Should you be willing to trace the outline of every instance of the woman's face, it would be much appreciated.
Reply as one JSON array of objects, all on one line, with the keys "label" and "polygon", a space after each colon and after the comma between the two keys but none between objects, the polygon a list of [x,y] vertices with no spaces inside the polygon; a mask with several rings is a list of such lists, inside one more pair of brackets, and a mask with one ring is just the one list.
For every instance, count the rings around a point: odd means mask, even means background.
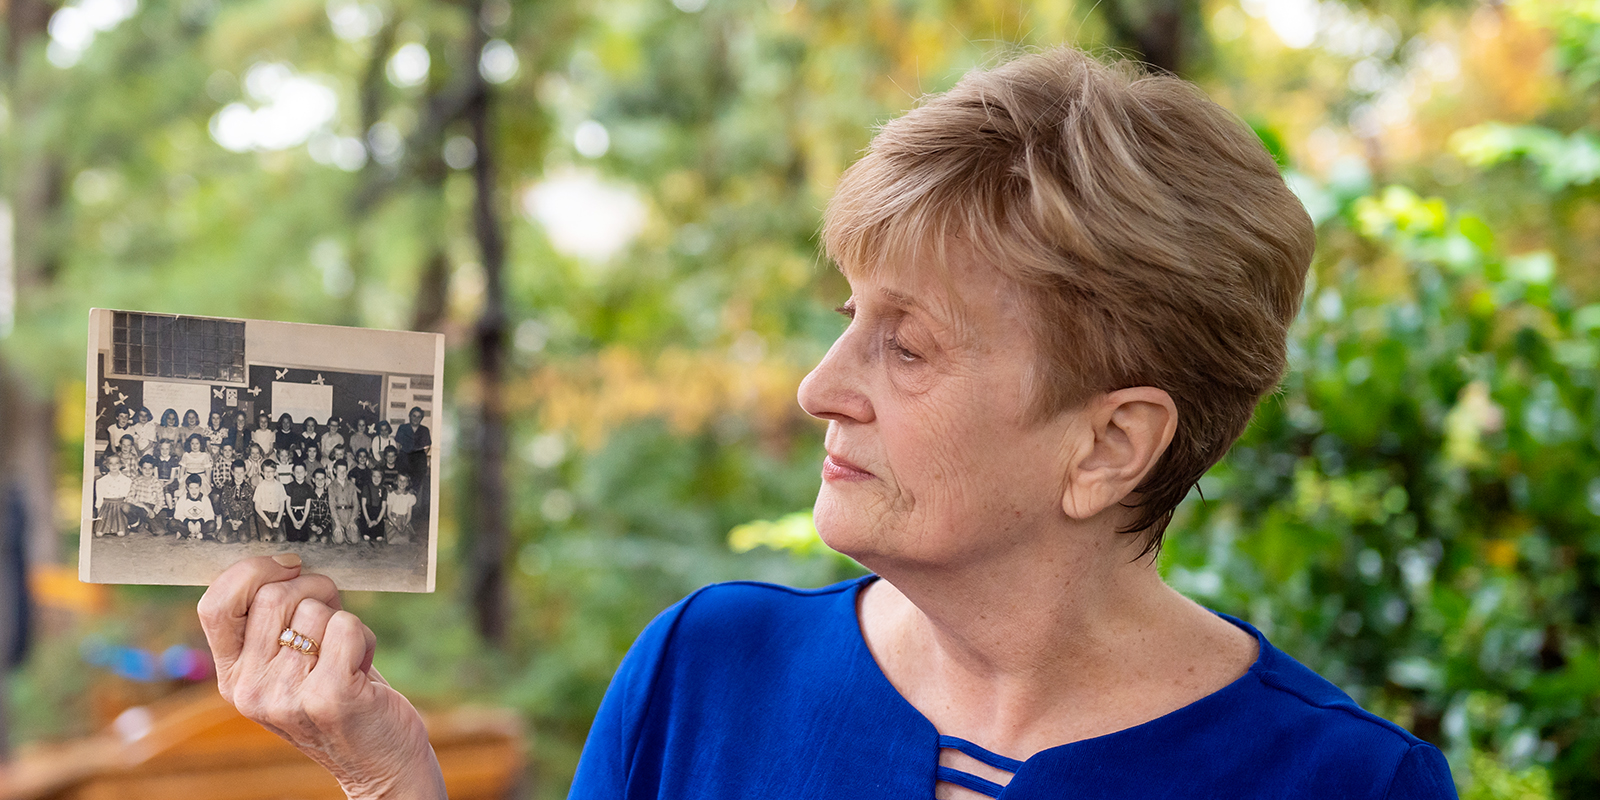
[{"label": "woman's face", "polygon": [[843,310],[852,322],[798,389],[800,405],[811,415],[828,421],[822,485],[815,509],[816,528],[828,544],[873,568],[874,563],[954,564],[1020,541],[1062,519],[1063,449],[1076,415],[1064,413],[1040,424],[1029,420],[1027,382],[1035,352],[1025,324],[1026,311],[1017,286],[989,266],[962,259],[952,250],[950,277],[890,269],[851,279],[852,297]]},{"label": "woman's face", "polygon": [[222,424],[222,415],[218,412],[212,412],[209,419],[209,426],[213,428],[220,428]]},{"label": "woman's face", "polygon": [[175,411],[169,409],[162,414],[161,425],[175,427],[179,424],[179,420]]},{"label": "woman's face", "polygon": [[193,427],[199,425],[199,418],[197,412],[190,410],[185,413],[183,424],[189,427]]}]

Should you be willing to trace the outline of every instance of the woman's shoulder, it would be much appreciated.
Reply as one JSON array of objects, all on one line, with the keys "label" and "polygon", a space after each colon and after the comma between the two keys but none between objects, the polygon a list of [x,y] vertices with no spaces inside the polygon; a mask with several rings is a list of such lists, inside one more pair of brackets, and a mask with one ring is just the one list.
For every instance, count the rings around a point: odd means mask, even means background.
[{"label": "woman's shoulder", "polygon": [[819,588],[798,588],[756,581],[731,581],[701,587],[660,613],[640,635],[630,656],[692,663],[710,660],[729,665],[733,662],[755,662],[789,658],[796,653],[808,652],[802,645],[815,643],[820,638],[836,638],[858,631],[853,608],[856,589],[867,579],[859,578]]},{"label": "woman's shoulder", "polygon": [[572,797],[904,797],[907,782],[931,793],[935,732],[927,728],[925,748],[911,755],[917,766],[909,772],[896,766],[909,752],[900,748],[911,726],[893,717],[909,708],[895,698],[886,683],[873,681],[854,612],[856,591],[868,578],[810,590],[744,580],[703,587],[664,611],[639,637],[613,678],[587,743]]},{"label": "woman's shoulder", "polygon": [[1117,732],[1043,751],[1030,760],[1031,768],[1012,782],[1017,797],[1044,797],[1024,788],[1036,785],[1042,790],[1077,785],[1085,771],[1123,776],[1102,797],[1132,800],[1159,794],[1175,786],[1187,787],[1186,797],[1271,798],[1293,797],[1308,800],[1442,800],[1455,797],[1449,767],[1439,750],[1400,727],[1361,708],[1348,694],[1271,644],[1256,628],[1231,617],[1219,615],[1256,637],[1261,650],[1256,661],[1243,676],[1214,693],[1155,720]]},{"label": "woman's shoulder", "polygon": [[1353,742],[1362,741],[1369,747],[1378,747],[1398,754],[1424,742],[1404,728],[1364,709],[1344,691],[1311,669],[1269,643],[1264,636],[1257,635],[1263,648],[1260,657],[1250,672],[1261,684],[1255,701],[1272,708],[1274,713],[1302,717],[1318,724],[1309,727],[1324,736]]},{"label": "woman's shoulder", "polygon": [[1250,764],[1255,781],[1269,787],[1265,797],[1281,789],[1279,796],[1316,797],[1442,798],[1454,796],[1449,767],[1439,750],[1400,726],[1362,708],[1346,692],[1273,645],[1255,627],[1224,615],[1230,621],[1257,637],[1261,652],[1256,662],[1240,681],[1196,705],[1203,714],[1175,716],[1183,723],[1171,729],[1199,735],[1209,747],[1228,751],[1212,753],[1220,764],[1224,758]]},{"label": "woman's shoulder", "polygon": [[858,586],[866,582],[870,576],[846,580],[816,588],[795,587],[774,583],[750,580],[739,580],[713,583],[700,588],[686,597],[683,602],[695,601],[703,604],[726,603],[741,603],[774,604],[784,606],[816,602],[825,598],[836,598],[842,594],[853,594]]},{"label": "woman's shoulder", "polygon": [[857,578],[817,588],[799,588],[758,581],[735,581],[712,584],[701,588],[680,601],[680,628],[686,629],[684,633],[721,638],[731,636],[746,637],[753,633],[770,631],[777,626],[798,631],[817,624],[837,624],[847,614],[850,625],[855,625],[854,600],[858,589],[868,578]]},{"label": "woman's shoulder", "polygon": [[616,678],[639,689],[652,684],[660,670],[673,674],[679,692],[687,685],[700,686],[718,683],[733,676],[756,672],[772,678],[791,661],[840,653],[848,648],[826,646],[858,631],[854,611],[855,590],[866,579],[855,579],[819,588],[803,589],[756,581],[733,581],[703,586],[661,612],[637,637]]}]

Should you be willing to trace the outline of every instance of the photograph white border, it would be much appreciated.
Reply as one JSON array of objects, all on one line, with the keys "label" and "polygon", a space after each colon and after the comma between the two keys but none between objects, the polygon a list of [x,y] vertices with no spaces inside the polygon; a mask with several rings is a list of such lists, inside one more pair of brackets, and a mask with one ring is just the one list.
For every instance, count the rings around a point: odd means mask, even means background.
[{"label": "photograph white border", "polygon": [[[431,348],[434,391],[430,413],[433,442],[428,455],[429,489],[426,578],[425,586],[406,586],[404,580],[369,580],[370,576],[332,563],[320,564],[303,553],[307,571],[328,574],[341,589],[422,592],[436,590],[439,536],[441,467],[444,414],[444,336],[439,333],[389,330],[223,317],[208,317],[131,310],[91,308],[88,315],[88,340],[86,349],[85,428],[82,506],[81,504],[79,578],[85,582],[140,583],[170,585],[207,585],[227,564],[203,566],[183,573],[178,580],[126,580],[123,575],[114,580],[96,581],[93,559],[94,482],[97,477],[96,426],[100,401],[99,362],[102,325],[109,325],[117,312],[211,319],[245,323],[247,341],[253,326],[294,331],[294,338],[327,343],[317,353],[331,353],[327,363],[294,366],[298,369],[352,372],[374,375],[386,382],[392,374],[420,374],[421,359],[402,360],[383,357],[384,350],[419,352]],[[299,543],[256,543],[240,556],[303,551]],[[249,385],[249,366],[287,366],[278,358],[251,361],[247,344],[245,386]],[[152,376],[150,380],[162,382],[191,382],[186,379]],[[208,380],[195,382],[241,386],[229,380]],[[352,360],[351,353],[371,353],[369,358]],[[107,353],[106,376],[111,379],[111,360]],[[117,380],[146,380],[142,377],[117,376]],[[385,409],[379,408],[373,416],[381,420]]]}]

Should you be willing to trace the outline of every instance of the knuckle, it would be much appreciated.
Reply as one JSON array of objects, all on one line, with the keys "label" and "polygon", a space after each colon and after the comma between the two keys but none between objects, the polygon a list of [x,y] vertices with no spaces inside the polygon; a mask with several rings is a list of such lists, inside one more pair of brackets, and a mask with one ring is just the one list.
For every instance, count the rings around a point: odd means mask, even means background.
[{"label": "knuckle", "polygon": [[226,617],[223,601],[209,589],[202,597],[197,605],[197,614],[202,623],[209,625],[214,625],[223,621]]},{"label": "knuckle", "polygon": [[272,583],[261,587],[256,593],[256,603],[267,607],[280,607],[287,604],[291,595],[291,591],[288,586],[282,583]]},{"label": "knuckle", "polygon": [[332,579],[324,575],[314,573],[306,577],[310,580],[315,595],[321,598],[325,598],[325,604],[336,609],[341,607],[340,595],[336,585]]},{"label": "knuckle", "polygon": [[339,610],[334,612],[328,623],[328,630],[330,634],[335,633],[341,637],[352,636],[359,638],[364,636],[363,631],[366,627],[357,616],[347,611]]},{"label": "knuckle", "polygon": [[301,599],[297,605],[296,610],[297,615],[301,612],[308,614],[313,614],[327,607],[322,601],[314,597],[306,597]]},{"label": "knuckle", "polygon": [[319,573],[309,573],[301,577],[320,594],[326,594],[330,595],[337,592],[336,586],[331,578]]}]

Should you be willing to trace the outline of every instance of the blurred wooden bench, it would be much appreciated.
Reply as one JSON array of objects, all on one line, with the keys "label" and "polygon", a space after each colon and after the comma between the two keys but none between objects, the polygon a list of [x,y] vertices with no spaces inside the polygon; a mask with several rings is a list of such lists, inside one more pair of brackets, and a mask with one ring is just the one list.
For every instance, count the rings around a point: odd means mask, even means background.
[{"label": "blurred wooden bench", "polygon": [[[10,765],[0,765],[0,800],[289,800],[338,800],[344,797],[333,777],[282,739],[243,717],[221,699],[213,685],[190,689],[146,707],[149,715],[137,710],[116,731],[24,752]],[[500,800],[510,795],[520,781],[524,766],[521,720],[509,710],[464,709],[423,715],[452,800]]]}]

